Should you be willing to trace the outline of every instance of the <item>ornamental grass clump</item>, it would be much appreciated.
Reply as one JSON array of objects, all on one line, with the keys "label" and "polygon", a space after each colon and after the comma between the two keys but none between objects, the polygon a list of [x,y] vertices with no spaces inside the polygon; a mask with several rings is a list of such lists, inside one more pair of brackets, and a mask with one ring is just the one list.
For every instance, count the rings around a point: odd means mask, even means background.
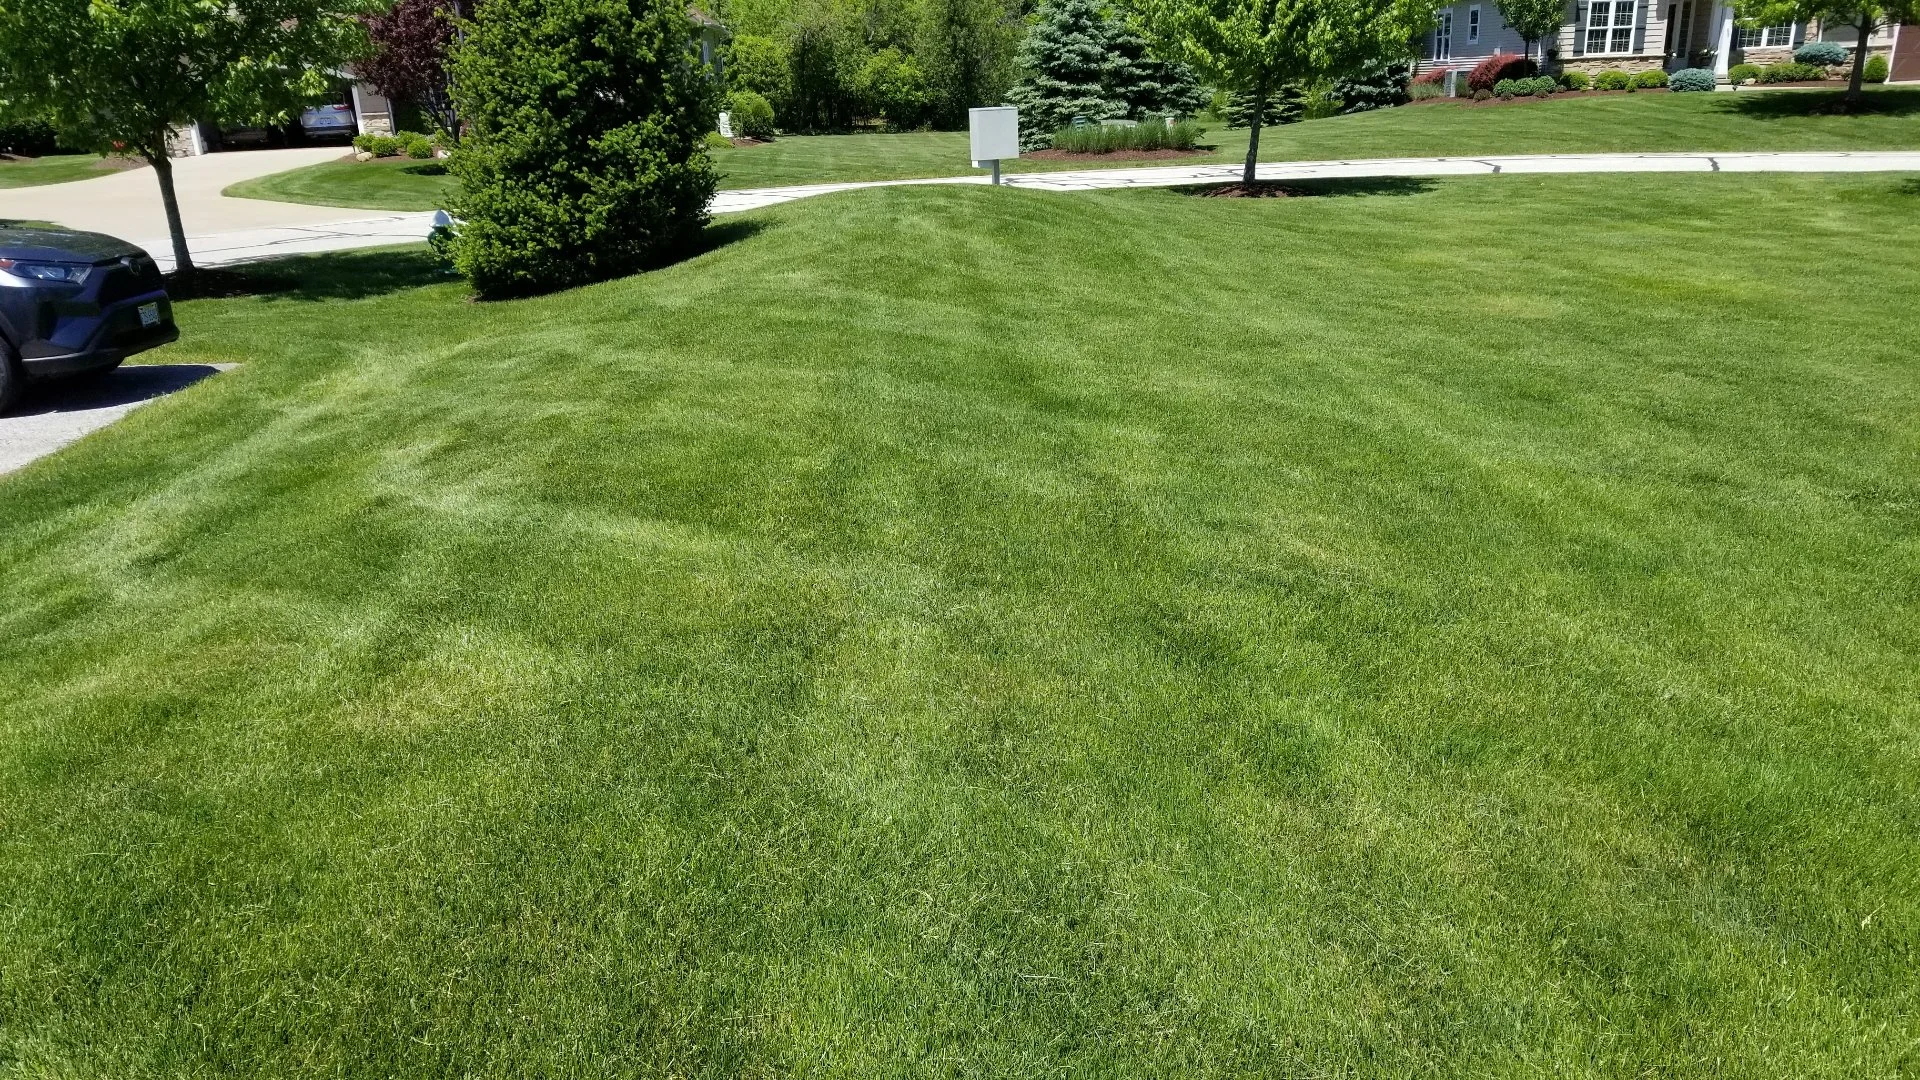
[{"label": "ornamental grass clump", "polygon": [[1179,121],[1171,124],[1151,119],[1131,126],[1086,124],[1065,128],[1054,133],[1052,143],[1053,150],[1071,153],[1105,154],[1124,151],[1193,150],[1206,130],[1193,121]]}]

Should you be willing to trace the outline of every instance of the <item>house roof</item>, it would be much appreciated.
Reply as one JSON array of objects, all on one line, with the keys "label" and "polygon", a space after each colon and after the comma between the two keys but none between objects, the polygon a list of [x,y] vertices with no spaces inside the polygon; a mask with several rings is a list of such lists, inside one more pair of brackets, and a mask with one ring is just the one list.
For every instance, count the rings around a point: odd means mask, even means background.
[{"label": "house roof", "polygon": [[724,24],[717,18],[698,6],[690,3],[686,9],[686,13],[690,20],[703,27],[724,28]]}]

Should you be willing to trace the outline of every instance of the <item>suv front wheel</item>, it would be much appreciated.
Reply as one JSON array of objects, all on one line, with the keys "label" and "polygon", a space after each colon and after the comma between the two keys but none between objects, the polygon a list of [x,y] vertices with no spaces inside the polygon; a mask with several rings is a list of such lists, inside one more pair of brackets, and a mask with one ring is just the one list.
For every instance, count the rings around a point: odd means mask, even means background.
[{"label": "suv front wheel", "polygon": [[25,377],[11,349],[4,340],[0,340],[0,414],[4,414],[17,400],[25,382]]}]

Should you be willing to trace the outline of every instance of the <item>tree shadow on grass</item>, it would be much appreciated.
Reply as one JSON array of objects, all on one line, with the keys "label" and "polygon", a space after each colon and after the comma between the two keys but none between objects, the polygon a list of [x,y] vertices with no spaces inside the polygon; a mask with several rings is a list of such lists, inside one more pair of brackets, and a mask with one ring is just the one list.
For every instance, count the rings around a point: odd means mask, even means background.
[{"label": "tree shadow on grass", "polygon": [[632,274],[613,274],[596,280],[576,282],[550,289],[520,292],[496,296],[475,295],[476,301],[488,303],[536,298],[565,292],[631,276],[659,271],[702,257],[720,249],[750,238],[768,227],[761,221],[736,219],[709,223],[694,242],[645,265]]},{"label": "tree shadow on grass", "polygon": [[[258,297],[278,302],[312,302],[362,299],[461,280],[448,264],[426,247],[412,245],[290,256],[240,265],[198,269],[190,280],[169,279],[170,298],[182,300]],[[741,220],[709,224],[695,244],[669,258],[648,266],[643,272],[657,270],[696,258],[754,235],[766,226],[757,221]]]},{"label": "tree shadow on grass", "polygon": [[1843,90],[1797,90],[1770,92],[1741,91],[1736,93],[1713,95],[1713,104],[1720,111],[1754,119],[1773,119],[1844,114],[1853,115],[1906,116],[1920,113],[1920,89],[1868,89],[1857,108],[1849,108],[1845,103]]},{"label": "tree shadow on grass", "polygon": [[1419,177],[1355,177],[1275,180],[1261,180],[1250,186],[1239,183],[1199,185],[1176,188],[1179,193],[1190,196],[1212,198],[1284,198],[1382,196],[1410,196],[1430,192],[1437,186],[1435,180]]},{"label": "tree shadow on grass", "polygon": [[447,265],[424,247],[407,246],[291,256],[241,265],[198,269],[189,280],[169,279],[168,289],[174,300],[268,297],[278,301],[356,300],[456,280]]}]

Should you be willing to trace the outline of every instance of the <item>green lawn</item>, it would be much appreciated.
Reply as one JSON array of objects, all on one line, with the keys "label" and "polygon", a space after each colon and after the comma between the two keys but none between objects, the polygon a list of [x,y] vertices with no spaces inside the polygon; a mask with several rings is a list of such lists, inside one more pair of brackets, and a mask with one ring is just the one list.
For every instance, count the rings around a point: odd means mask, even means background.
[{"label": "green lawn", "polygon": [[443,207],[457,183],[438,162],[393,158],[361,163],[350,159],[325,162],[239,182],[223,190],[226,196],[287,202],[402,211],[434,210]]},{"label": "green lawn", "polygon": [[534,300],[474,305],[417,250],[340,255],[286,263],[287,293],[179,305],[184,338],[151,360],[242,364],[0,482],[0,1061],[21,1077],[1222,1076],[1878,1077],[1911,1074],[1920,1037],[1920,311],[1920,181],[1895,176],[1508,177],[1359,186],[1325,199],[1206,201],[1167,191],[1062,195],[976,188],[887,189],[811,200],[726,222],[714,251],[657,273]]},{"label": "green lawn", "polygon": [[94,178],[116,171],[115,167],[105,163],[101,157],[91,154],[49,156],[0,162],[0,189],[47,185]]},{"label": "green lawn", "polygon": [[[1438,103],[1302,122],[1262,133],[1263,161],[1485,154],[1718,150],[1920,149],[1920,89],[1880,89],[1873,92],[1877,110],[1857,117],[1825,114],[1837,94],[1800,92],[1719,94],[1646,93],[1564,98],[1491,107]],[[716,152],[723,188],[734,189],[845,181],[970,174],[965,132],[925,132],[904,134],[784,137],[766,145]],[[451,183],[445,176],[413,176],[402,163],[327,163],[238,184],[227,192],[237,196],[394,210],[431,209],[443,204]],[[1221,129],[1209,133],[1217,151],[1188,163],[1245,160],[1246,131]],[[1011,172],[1101,167],[1099,162],[1048,162],[1026,159],[1007,164]],[[1108,162],[1124,168],[1142,162]]]}]

